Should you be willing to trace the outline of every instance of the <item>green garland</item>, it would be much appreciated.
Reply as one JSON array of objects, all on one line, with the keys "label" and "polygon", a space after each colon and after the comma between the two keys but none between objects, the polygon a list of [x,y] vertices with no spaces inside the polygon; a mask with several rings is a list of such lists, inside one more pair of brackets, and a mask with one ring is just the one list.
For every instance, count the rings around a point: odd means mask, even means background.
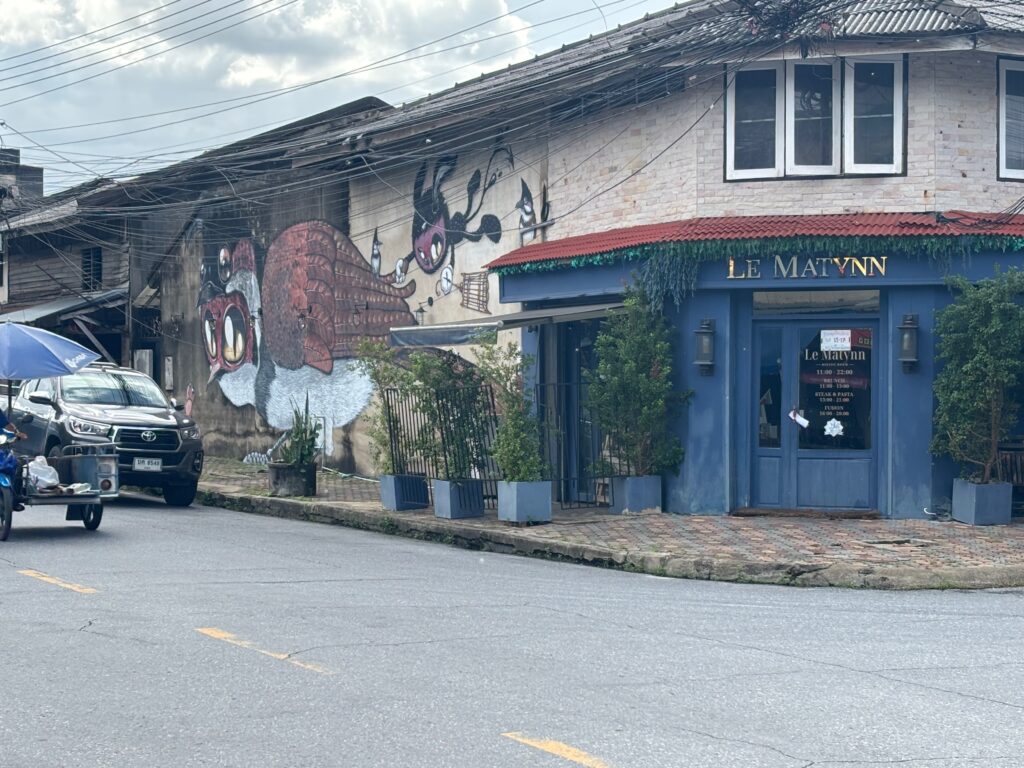
[{"label": "green garland", "polygon": [[706,262],[724,261],[730,258],[764,258],[779,254],[802,257],[897,256],[920,259],[924,257],[944,271],[948,271],[955,258],[966,259],[978,253],[1024,253],[1024,238],[1002,235],[959,235],[955,236],[803,236],[770,238],[658,242],[565,259],[537,262],[498,268],[494,271],[501,275],[519,274],[643,261],[639,276],[643,289],[656,306],[671,296],[677,305],[694,291],[701,265]]}]

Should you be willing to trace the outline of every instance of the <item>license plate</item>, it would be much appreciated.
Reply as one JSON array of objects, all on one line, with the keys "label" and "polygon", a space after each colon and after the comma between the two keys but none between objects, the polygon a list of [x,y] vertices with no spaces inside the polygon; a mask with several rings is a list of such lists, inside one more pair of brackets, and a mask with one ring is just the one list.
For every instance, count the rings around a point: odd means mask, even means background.
[{"label": "license plate", "polygon": [[158,458],[134,458],[133,463],[133,469],[137,471],[143,471],[158,472],[162,470],[162,459]]}]

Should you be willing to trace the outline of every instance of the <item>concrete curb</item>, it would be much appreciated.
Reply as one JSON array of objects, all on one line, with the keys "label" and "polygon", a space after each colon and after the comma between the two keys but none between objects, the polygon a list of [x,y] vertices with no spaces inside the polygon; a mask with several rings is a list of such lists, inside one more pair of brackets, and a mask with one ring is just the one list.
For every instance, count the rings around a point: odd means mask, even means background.
[{"label": "concrete curb", "polygon": [[535,538],[516,528],[493,530],[465,522],[385,512],[375,503],[344,503],[289,499],[224,492],[201,487],[197,499],[206,505],[249,513],[342,526],[411,538],[435,541],[468,549],[551,559],[673,578],[793,586],[899,590],[944,589],[976,589],[1024,587],[1024,565],[999,565],[928,569],[895,566],[882,568],[856,563],[816,563],[750,561],[737,559],[681,557],[671,553],[631,552],[624,549]]}]

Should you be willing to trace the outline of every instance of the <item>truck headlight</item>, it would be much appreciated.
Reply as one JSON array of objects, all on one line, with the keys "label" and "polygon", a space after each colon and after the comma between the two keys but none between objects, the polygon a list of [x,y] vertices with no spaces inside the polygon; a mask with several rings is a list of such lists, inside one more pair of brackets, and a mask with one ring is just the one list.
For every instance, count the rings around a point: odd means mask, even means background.
[{"label": "truck headlight", "polygon": [[92,422],[74,417],[69,417],[66,423],[70,432],[78,435],[90,437],[107,437],[111,429],[109,425]]},{"label": "truck headlight", "polygon": [[183,440],[196,440],[200,438],[201,432],[197,424],[192,426],[183,428],[181,431],[181,436]]}]

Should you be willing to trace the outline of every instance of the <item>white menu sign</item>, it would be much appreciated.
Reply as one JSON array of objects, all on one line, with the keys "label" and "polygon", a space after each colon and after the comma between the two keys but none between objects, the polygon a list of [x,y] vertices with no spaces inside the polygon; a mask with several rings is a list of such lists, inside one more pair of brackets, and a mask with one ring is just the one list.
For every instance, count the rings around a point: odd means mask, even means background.
[{"label": "white menu sign", "polygon": [[834,352],[851,351],[851,330],[822,330],[820,349],[823,352]]}]

